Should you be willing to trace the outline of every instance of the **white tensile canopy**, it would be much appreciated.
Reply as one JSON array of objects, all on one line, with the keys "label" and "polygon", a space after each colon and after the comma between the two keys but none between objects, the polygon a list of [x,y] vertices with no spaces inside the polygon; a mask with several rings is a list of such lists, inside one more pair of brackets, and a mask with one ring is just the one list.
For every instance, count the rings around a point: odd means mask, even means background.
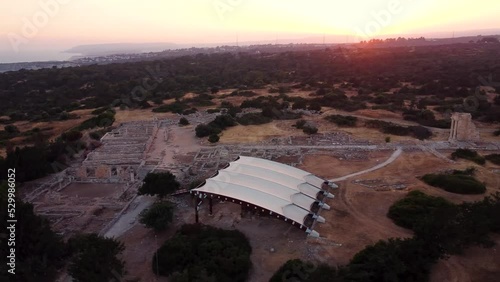
[{"label": "white tensile canopy", "polygon": [[334,196],[326,191],[327,187],[337,188],[337,186],[303,170],[280,163],[258,158],[241,156],[235,161],[230,163],[229,166],[219,171],[214,177],[207,179],[205,183],[191,192],[196,194],[215,195],[222,196],[263,208],[284,218],[307,228],[307,232],[312,236],[320,236],[317,232],[309,229],[305,222],[308,216],[320,222],[324,222],[324,218],[314,213],[311,209],[315,202],[324,209],[331,208],[316,197],[321,194],[329,198]]}]

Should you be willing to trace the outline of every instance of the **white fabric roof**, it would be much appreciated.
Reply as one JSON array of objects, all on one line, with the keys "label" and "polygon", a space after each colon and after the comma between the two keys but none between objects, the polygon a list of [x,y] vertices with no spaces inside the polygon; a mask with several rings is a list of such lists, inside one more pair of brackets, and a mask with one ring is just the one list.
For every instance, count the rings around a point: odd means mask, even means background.
[{"label": "white fabric roof", "polygon": [[316,201],[316,197],[324,180],[302,170],[283,164],[263,159],[242,156],[237,160],[231,163],[227,168],[220,170],[216,176],[206,180],[206,183],[202,186],[192,190],[196,192],[215,194],[246,202],[264,208],[294,221],[303,225],[306,216],[312,212],[310,211],[312,204]]}]

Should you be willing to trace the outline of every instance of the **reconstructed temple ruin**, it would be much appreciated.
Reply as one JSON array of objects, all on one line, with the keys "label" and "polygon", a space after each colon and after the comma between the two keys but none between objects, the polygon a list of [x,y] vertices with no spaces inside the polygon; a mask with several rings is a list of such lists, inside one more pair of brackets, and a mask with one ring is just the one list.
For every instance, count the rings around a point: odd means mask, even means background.
[{"label": "reconstructed temple ruin", "polygon": [[479,141],[480,139],[479,133],[476,128],[472,121],[472,117],[470,113],[453,113],[451,120],[451,128],[450,132],[449,141]]}]

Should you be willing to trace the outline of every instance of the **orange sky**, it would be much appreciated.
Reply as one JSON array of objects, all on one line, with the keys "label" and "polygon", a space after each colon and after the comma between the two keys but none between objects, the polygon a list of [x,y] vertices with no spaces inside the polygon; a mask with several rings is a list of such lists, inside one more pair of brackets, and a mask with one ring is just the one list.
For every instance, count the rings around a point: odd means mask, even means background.
[{"label": "orange sky", "polygon": [[[500,29],[500,1],[496,0],[457,1],[445,0],[355,0],[348,1],[328,0],[143,0],[25,0],[7,1],[0,1],[1,20],[0,25],[0,50],[14,49],[15,53],[42,48],[66,48],[81,44],[124,42],[216,43],[221,42],[234,42],[237,35],[241,42],[255,40],[265,40],[315,34],[320,35],[349,35],[351,42],[369,38],[384,37],[388,35],[420,34],[424,35],[434,32],[456,32],[458,36],[462,30]],[[40,3],[47,3],[45,7]]]}]

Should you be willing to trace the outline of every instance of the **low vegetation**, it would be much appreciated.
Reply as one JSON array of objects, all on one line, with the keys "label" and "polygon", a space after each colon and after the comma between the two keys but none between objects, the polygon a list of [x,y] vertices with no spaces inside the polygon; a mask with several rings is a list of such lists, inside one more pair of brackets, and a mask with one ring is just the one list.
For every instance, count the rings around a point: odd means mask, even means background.
[{"label": "low vegetation", "polygon": [[440,197],[429,196],[420,191],[411,191],[406,197],[398,201],[391,206],[387,215],[391,219],[398,225],[410,229],[414,229],[416,226],[421,225],[423,220],[427,220],[436,210],[446,207],[450,207],[454,204]]},{"label": "low vegetation", "polygon": [[357,117],[338,115],[330,115],[326,117],[325,118],[325,119],[341,127],[352,127],[356,126],[357,121]]},{"label": "low vegetation", "polygon": [[169,276],[169,281],[179,282],[182,281],[206,281],[229,282],[242,282],[247,280],[251,266],[250,255],[252,250],[247,238],[240,231],[234,230],[225,230],[198,224],[182,226],[178,232],[161,246],[153,256],[152,268],[155,274],[163,276]]},{"label": "low vegetation", "polygon": [[487,160],[494,164],[499,165],[500,165],[500,154],[489,154],[491,155],[486,155],[485,158]]},{"label": "low vegetation", "polygon": [[484,165],[486,161],[485,158],[480,155],[475,151],[467,149],[458,149],[454,152],[453,152],[451,156],[453,160],[460,159],[464,159],[469,160],[481,165]]},{"label": "low vegetation", "polygon": [[249,113],[245,114],[238,118],[237,117],[237,122],[242,125],[259,125],[268,123],[272,121],[272,118],[264,116],[261,111],[261,113]]},{"label": "low vegetation", "polygon": [[444,189],[446,191],[459,194],[481,194],[486,192],[486,186],[475,178],[473,176],[461,174],[427,174],[422,177],[421,180],[430,185],[436,187]]},{"label": "low vegetation", "polygon": [[401,126],[393,123],[377,120],[369,120],[364,123],[369,128],[374,128],[379,129],[379,131],[385,134],[390,134],[400,136],[412,136],[420,140],[428,139],[432,136],[432,132],[428,129],[424,127],[420,126],[411,126],[407,127],[405,126]]}]

